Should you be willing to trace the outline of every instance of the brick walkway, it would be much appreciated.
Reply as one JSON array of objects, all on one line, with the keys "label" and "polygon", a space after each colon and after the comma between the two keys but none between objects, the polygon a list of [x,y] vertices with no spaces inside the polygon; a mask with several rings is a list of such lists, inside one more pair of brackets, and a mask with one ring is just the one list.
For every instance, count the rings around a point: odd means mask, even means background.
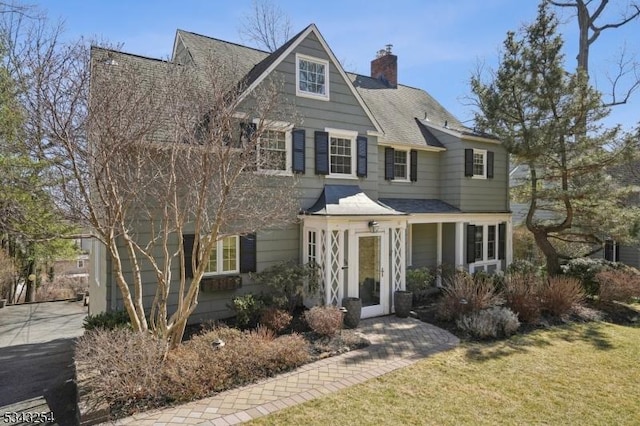
[{"label": "brick walkway", "polygon": [[179,425],[183,424],[224,425],[238,424],[345,388],[409,365],[429,355],[456,347],[458,339],[446,331],[412,318],[400,319],[394,316],[362,320],[358,329],[372,342],[369,347],[305,365],[291,372],[236,389],[224,392],[212,397],[170,408],[150,411],[119,420],[117,425]]}]

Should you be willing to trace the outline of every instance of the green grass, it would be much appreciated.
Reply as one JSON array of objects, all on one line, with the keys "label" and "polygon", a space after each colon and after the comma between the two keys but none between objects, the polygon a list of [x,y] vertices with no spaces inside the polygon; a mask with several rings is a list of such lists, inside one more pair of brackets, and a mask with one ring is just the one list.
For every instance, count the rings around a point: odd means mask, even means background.
[{"label": "green grass", "polygon": [[380,424],[396,425],[403,424],[474,424],[569,424],[640,425],[640,329],[595,322],[571,325],[514,337],[506,341],[490,343],[466,343],[451,351],[435,355],[411,366],[322,398],[308,402],[256,420],[251,424],[315,424],[319,425]]}]

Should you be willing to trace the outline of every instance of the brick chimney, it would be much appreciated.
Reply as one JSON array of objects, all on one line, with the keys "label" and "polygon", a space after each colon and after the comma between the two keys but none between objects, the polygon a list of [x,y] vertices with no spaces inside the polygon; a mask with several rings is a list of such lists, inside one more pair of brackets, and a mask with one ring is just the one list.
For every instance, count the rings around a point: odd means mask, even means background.
[{"label": "brick chimney", "polygon": [[393,88],[397,88],[397,56],[391,53],[392,46],[391,44],[387,44],[385,49],[378,51],[375,59],[371,63],[371,77],[380,80],[389,87]]}]

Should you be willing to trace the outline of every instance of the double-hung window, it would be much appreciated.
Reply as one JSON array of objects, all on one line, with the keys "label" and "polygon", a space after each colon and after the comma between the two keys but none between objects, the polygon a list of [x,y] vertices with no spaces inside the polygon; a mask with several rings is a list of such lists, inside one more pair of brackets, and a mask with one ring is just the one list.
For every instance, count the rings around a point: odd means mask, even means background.
[{"label": "double-hung window", "polygon": [[325,129],[329,134],[329,174],[337,176],[355,176],[356,160],[356,145],[357,132],[331,129]]},{"label": "double-hung window", "polygon": [[[258,158],[257,158],[259,170],[275,174],[286,174],[291,172],[291,161],[292,156],[291,147],[291,136],[292,124],[281,122],[268,122],[265,129],[260,136],[258,143]],[[258,124],[260,120],[254,120],[254,123]]]},{"label": "double-hung window", "polygon": [[487,151],[483,150],[479,150],[473,149],[473,178],[486,178],[486,159]]},{"label": "double-hung window", "polygon": [[329,63],[328,61],[299,54],[296,54],[296,95],[301,96],[315,98],[323,100],[329,100]]},{"label": "double-hung window", "polygon": [[408,162],[407,164],[408,158],[407,151],[397,150],[397,148],[394,152],[394,180],[408,180]]},{"label": "double-hung window", "polygon": [[239,272],[239,240],[238,236],[228,236],[217,241],[210,255],[205,273],[207,275],[217,275],[237,273]]}]

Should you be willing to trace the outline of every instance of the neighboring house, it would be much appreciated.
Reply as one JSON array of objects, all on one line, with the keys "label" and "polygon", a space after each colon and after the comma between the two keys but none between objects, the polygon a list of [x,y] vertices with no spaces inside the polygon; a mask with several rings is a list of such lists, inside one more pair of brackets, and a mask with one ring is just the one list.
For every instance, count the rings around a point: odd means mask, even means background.
[{"label": "neighboring house", "polygon": [[[194,319],[229,316],[229,300],[242,293],[261,293],[264,289],[252,283],[247,272],[260,271],[281,261],[316,262],[321,269],[321,302],[339,305],[345,296],[359,296],[363,301],[362,317],[391,314],[393,291],[405,288],[406,268],[449,264],[471,272],[503,270],[510,261],[512,251],[508,177],[509,169],[507,152],[498,140],[465,127],[424,90],[398,84],[397,58],[388,46],[371,63],[371,76],[346,73],[314,24],[310,25],[272,54],[266,52],[180,30],[175,35],[172,63],[199,65],[208,54],[232,59],[243,71],[250,91],[273,73],[284,79],[284,95],[295,105],[298,122],[290,123],[290,130],[269,132],[271,137],[281,141],[282,169],[274,173],[297,173],[300,211],[299,222],[285,229],[258,231],[255,238],[229,237],[219,241],[218,253],[223,251],[233,258],[213,266],[209,276],[220,278],[214,286],[203,286]],[[91,313],[120,308],[123,304],[115,283],[110,281],[109,261],[103,248],[97,246],[92,252]],[[160,61],[137,57],[147,67],[159,66]],[[145,292],[145,302],[150,303],[154,294]]]},{"label": "neighboring house", "polygon": [[[606,239],[601,255],[604,259],[612,261],[621,262],[636,268],[640,268],[640,245],[621,245],[616,241],[612,239]],[[630,185],[633,190],[633,194],[628,201],[629,205],[640,206],[640,162],[636,162],[618,167],[611,171],[612,177],[624,185]]]},{"label": "neighboring house", "polygon": [[89,280],[90,257],[89,252],[91,245],[91,239],[90,235],[78,235],[74,240],[78,253],[75,257],[71,259],[55,260],[52,265],[54,274],[58,277],[63,276],[76,279],[80,284],[87,285]]}]

